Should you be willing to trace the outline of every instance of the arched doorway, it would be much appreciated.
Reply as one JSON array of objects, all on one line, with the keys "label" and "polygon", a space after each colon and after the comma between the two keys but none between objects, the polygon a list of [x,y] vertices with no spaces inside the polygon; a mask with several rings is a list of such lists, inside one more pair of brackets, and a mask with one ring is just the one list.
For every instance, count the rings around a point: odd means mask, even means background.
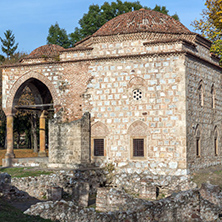
[{"label": "arched doorway", "polygon": [[[45,133],[46,127],[46,115],[49,110],[53,111],[53,98],[51,93],[48,87],[43,82],[36,78],[31,77],[23,82],[22,84],[18,85],[12,96],[11,101],[10,115],[7,115],[7,151],[5,159],[5,166],[12,166],[12,160],[15,156],[14,151],[13,124],[14,116],[19,110],[28,110],[36,113],[39,118],[39,156],[42,157],[46,156],[46,137]],[[29,97],[29,99],[26,98],[26,102],[21,104],[21,98],[24,94],[25,89],[27,94],[26,97]]]}]

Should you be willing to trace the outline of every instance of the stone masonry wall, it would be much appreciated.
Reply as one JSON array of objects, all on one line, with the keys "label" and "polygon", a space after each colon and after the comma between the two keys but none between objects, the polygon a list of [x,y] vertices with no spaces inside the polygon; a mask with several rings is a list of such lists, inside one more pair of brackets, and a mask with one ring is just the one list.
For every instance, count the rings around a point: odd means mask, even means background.
[{"label": "stone masonry wall", "polygon": [[[140,162],[141,169],[148,169],[154,173],[163,174],[186,174],[186,151],[185,147],[186,141],[185,118],[185,68],[183,64],[184,57],[179,55],[168,55],[166,56],[145,57],[130,59],[123,59],[104,61],[98,62],[89,66],[89,71],[93,77],[88,86],[87,94],[92,95],[88,100],[92,107],[91,112],[91,117],[92,124],[101,122],[108,128],[109,134],[105,137],[106,151],[107,155],[103,157],[104,161],[113,162],[121,166],[131,163]],[[138,159],[132,157],[132,138],[143,136],[145,143],[145,153],[144,158]],[[145,136],[142,130],[134,130],[138,134],[131,136],[128,131],[129,129],[136,121],[140,122],[135,126],[141,128],[144,123],[147,127],[147,132]],[[142,99],[137,101],[133,99],[133,89],[140,89],[142,92]],[[83,107],[83,111],[88,111],[87,107]]]},{"label": "stone masonry wall", "polygon": [[90,164],[90,145],[89,147],[90,141],[90,117],[87,113],[81,118],[82,119],[67,123],[62,122],[58,119],[50,120],[49,125],[49,142],[50,146],[49,153],[49,162],[48,166],[51,167],[70,167],[70,168],[78,166],[80,164]]},{"label": "stone masonry wall", "polygon": [[[221,77],[221,73],[220,69],[209,66],[200,61],[190,58],[186,58],[186,82],[187,88],[186,92],[187,108],[187,152],[188,168],[191,172],[208,166],[220,164],[222,163],[222,151],[221,147],[222,137],[221,130],[222,109],[221,102],[222,104]],[[215,154],[214,135],[214,130],[217,129],[218,135],[218,155]],[[197,146],[196,141],[197,133],[197,129],[200,134],[200,154],[198,157],[196,152]],[[203,106],[200,105],[200,96],[199,98],[200,91],[198,90],[200,82],[202,82],[203,92]],[[214,86],[215,94],[215,107],[212,107],[212,86]]]},{"label": "stone masonry wall", "polygon": [[16,187],[20,190],[27,192],[31,196],[36,198],[41,199],[47,198],[49,190],[53,187],[63,188],[63,196],[70,196],[75,202],[76,196],[76,190],[82,182],[88,183],[90,187],[89,192],[90,195],[93,194],[95,195],[99,186],[103,186],[106,182],[106,176],[108,173],[107,171],[100,169],[86,169],[88,170],[83,170],[61,171],[57,171],[49,175],[43,175],[35,177],[12,178],[12,185]]}]

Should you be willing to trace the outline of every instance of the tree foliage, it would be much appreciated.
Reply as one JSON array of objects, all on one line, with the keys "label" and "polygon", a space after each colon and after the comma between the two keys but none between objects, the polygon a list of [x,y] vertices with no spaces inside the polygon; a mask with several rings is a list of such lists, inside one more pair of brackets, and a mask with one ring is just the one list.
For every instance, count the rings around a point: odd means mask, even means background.
[{"label": "tree foliage", "polygon": [[[159,6],[157,5],[151,10],[160,12],[167,15],[168,15],[169,11],[170,10],[167,10],[165,6]],[[180,21],[179,20],[179,16],[175,13],[175,14],[170,17],[172,17],[176,20]]]},{"label": "tree foliage", "polygon": [[55,44],[61,46],[65,48],[69,48],[70,47],[70,43],[67,33],[65,29],[61,29],[58,24],[57,22],[55,25],[51,25],[49,29],[49,33],[47,39],[47,44]]},{"label": "tree foliage", "polygon": [[214,1],[208,0],[207,0],[205,4],[206,5],[206,9],[203,10],[201,14],[201,18],[200,20],[196,20],[190,24],[194,27],[195,31],[197,31],[204,37],[212,41],[211,52],[215,53],[217,55],[222,58],[222,29],[218,26],[214,25],[216,24],[212,18],[211,16],[212,10],[212,4],[210,4]]},{"label": "tree foliage", "polygon": [[[68,37],[69,44],[65,45],[62,41],[58,40],[60,39],[60,35],[54,34],[53,35],[49,34],[47,38],[47,42],[53,44],[57,44],[66,48],[67,47],[73,47],[75,43],[81,40],[86,37],[91,35],[97,31],[100,27],[113,18],[121,14],[136,10],[138,10],[142,8],[151,10],[152,9],[146,6],[142,6],[139,1],[132,2],[128,2],[128,1],[123,2],[120,0],[116,0],[116,2],[110,2],[112,3],[105,2],[101,7],[97,4],[95,5],[93,4],[89,6],[89,8],[88,12],[84,14],[82,18],[79,21],[80,28],[76,27],[74,30],[74,32],[69,34]],[[156,5],[153,10],[156,11],[160,12],[164,14],[168,14],[169,12],[166,8],[165,6],[160,6]],[[53,31],[55,28],[59,31],[59,27],[57,22],[55,26],[51,26],[50,29],[52,28],[52,31],[49,31],[49,33],[56,33]],[[177,20],[179,20],[178,14],[174,14],[172,17]],[[64,34],[66,34],[65,30],[63,30],[63,35],[61,36],[67,36]],[[53,36],[53,40],[48,38],[52,36]]]},{"label": "tree foliage", "polygon": [[207,0],[206,3],[207,9],[208,7],[209,18],[212,19],[212,24],[213,22],[214,26],[221,30],[222,28],[222,0]]},{"label": "tree foliage", "polygon": [[2,43],[2,44],[1,48],[3,52],[8,56],[6,57],[11,57],[15,52],[18,46],[18,43],[15,43],[15,37],[11,30],[6,30],[4,33],[5,38],[4,39],[0,37],[0,39]]}]

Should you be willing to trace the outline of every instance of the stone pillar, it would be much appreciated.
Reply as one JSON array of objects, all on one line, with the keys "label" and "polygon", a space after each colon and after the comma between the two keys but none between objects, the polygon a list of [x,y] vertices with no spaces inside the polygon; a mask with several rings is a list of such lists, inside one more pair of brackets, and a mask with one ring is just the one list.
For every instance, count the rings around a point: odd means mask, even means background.
[{"label": "stone pillar", "polygon": [[45,110],[43,110],[41,115],[40,118],[40,125],[39,123],[40,127],[39,130],[40,136],[39,134],[40,138],[39,136],[40,140],[40,148],[38,156],[41,157],[46,157],[45,142],[46,141],[45,138],[46,137],[45,134],[45,121],[46,117],[45,114]]},{"label": "stone pillar", "polygon": [[4,165],[5,167],[9,167],[12,166],[12,159],[15,157],[13,147],[13,119],[14,121],[13,115],[7,115],[7,144],[7,151],[5,157],[5,161]]}]

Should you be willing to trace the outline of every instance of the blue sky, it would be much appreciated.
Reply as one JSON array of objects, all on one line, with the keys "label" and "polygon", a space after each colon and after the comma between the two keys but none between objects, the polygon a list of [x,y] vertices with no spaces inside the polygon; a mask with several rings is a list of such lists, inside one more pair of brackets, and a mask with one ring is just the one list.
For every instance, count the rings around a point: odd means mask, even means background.
[{"label": "blue sky", "polygon": [[[73,32],[75,27],[77,27],[79,19],[82,18],[83,14],[88,12],[89,5],[94,4],[102,5],[105,1],[105,0],[35,0],[0,0],[0,36],[4,38],[4,32],[8,29],[12,30],[19,45],[18,51],[29,53],[36,48],[40,46],[45,45],[49,27],[57,22],[59,23],[60,28],[66,29],[68,34],[69,33]],[[192,31],[193,30],[190,24],[194,19],[200,18],[200,14],[204,6],[205,0],[141,0],[139,1],[143,6],[147,6],[152,8],[156,5],[166,6],[170,15],[174,14],[176,12],[179,16],[182,23]],[[108,2],[111,2],[115,0],[106,0]]]}]

